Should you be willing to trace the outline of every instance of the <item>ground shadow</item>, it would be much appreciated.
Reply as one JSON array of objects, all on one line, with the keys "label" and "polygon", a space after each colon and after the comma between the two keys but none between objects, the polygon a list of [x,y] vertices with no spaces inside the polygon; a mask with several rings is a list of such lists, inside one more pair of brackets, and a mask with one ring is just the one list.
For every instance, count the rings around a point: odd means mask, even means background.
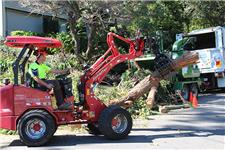
[{"label": "ground shadow", "polygon": [[[44,147],[48,147],[49,150],[56,146],[71,146],[91,144],[103,144],[108,143],[112,144],[125,143],[151,143],[155,140],[160,139],[174,138],[187,137],[206,137],[216,135],[224,137],[225,135],[225,131],[224,126],[225,118],[220,116],[224,115],[224,110],[220,109],[219,112],[213,113],[216,109],[203,108],[205,107],[199,109],[200,113],[198,115],[194,114],[193,118],[188,118],[189,114],[181,117],[185,119],[181,119],[175,118],[171,120],[175,121],[166,125],[161,128],[133,128],[131,134],[126,139],[120,140],[110,140],[104,139],[106,138],[102,136],[82,135],[57,135],[52,138]],[[207,98],[200,97],[200,103],[207,104],[212,103],[218,105],[223,105],[224,103],[225,96],[217,95],[213,100],[210,94]],[[203,128],[200,126],[190,126],[183,124],[183,125],[178,123],[181,122],[188,121],[194,124],[198,121],[205,121],[210,120],[216,124],[214,126],[210,126],[210,128]],[[26,146],[18,140],[13,140],[10,144],[4,147],[17,146]],[[216,117],[216,113],[218,113],[219,117]],[[180,112],[176,114],[183,115]],[[205,110],[201,112],[201,109]]]},{"label": "ground shadow", "polygon": [[[45,145],[42,147],[68,146],[73,146],[85,144],[100,144],[109,143],[113,144],[124,143],[152,143],[153,141],[154,140],[164,138],[170,138],[191,137],[207,137],[213,135],[225,135],[224,130],[193,130],[195,129],[190,130],[189,128],[185,131],[183,128],[181,133],[178,132],[169,134],[155,134],[151,136],[152,135],[129,135],[128,138],[121,140],[108,140],[103,137],[104,136],[80,135],[59,135],[55,136]],[[177,129],[169,128],[136,128],[131,131],[144,131],[159,132],[157,133],[164,131],[177,131]],[[21,140],[15,140],[10,143],[9,147],[12,146],[25,146],[24,144],[19,141]]]}]

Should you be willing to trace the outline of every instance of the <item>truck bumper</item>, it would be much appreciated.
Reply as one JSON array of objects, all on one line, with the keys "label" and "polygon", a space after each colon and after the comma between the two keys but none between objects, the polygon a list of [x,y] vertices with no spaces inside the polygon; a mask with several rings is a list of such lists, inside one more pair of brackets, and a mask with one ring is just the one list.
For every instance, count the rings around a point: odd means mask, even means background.
[{"label": "truck bumper", "polygon": [[199,88],[202,83],[203,82],[199,79],[195,79],[197,80],[183,81],[176,82],[175,81],[174,90],[182,90],[184,85],[187,84],[197,84]]},{"label": "truck bumper", "polygon": [[17,116],[0,116],[0,128],[11,130],[16,130],[16,120]]}]

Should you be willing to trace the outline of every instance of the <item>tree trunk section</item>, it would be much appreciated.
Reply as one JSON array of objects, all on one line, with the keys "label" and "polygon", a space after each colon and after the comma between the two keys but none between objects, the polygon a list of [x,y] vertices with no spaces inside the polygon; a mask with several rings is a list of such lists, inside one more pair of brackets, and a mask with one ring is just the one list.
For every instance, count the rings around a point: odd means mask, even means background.
[{"label": "tree trunk section", "polygon": [[147,107],[150,109],[152,109],[155,101],[155,97],[157,90],[157,86],[152,86],[147,98],[146,103]]}]

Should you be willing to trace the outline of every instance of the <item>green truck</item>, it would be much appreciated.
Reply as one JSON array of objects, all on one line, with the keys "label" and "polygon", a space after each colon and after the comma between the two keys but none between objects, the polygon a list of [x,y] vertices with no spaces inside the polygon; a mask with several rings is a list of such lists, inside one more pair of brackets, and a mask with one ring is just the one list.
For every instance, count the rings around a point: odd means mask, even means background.
[{"label": "green truck", "polygon": [[198,52],[200,59],[198,64],[192,65],[182,68],[173,80],[175,90],[181,90],[183,95],[184,99],[189,100],[189,92],[191,91],[198,96],[198,92],[208,90],[225,88],[225,27],[217,26],[219,27],[206,28],[208,29],[195,30],[189,33],[185,34],[181,33],[176,35],[176,41],[173,45],[171,54],[172,60],[182,55],[186,51],[194,51]]}]

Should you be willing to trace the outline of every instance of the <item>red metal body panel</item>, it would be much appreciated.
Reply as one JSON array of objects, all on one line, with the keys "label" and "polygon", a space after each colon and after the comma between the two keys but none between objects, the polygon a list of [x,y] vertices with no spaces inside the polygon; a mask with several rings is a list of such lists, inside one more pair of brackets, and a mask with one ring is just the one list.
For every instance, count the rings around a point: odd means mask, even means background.
[{"label": "red metal body panel", "polygon": [[[55,110],[52,112],[56,118],[56,124],[59,125],[64,124],[68,124],[74,122],[76,118],[75,119],[74,113],[73,115],[74,108],[71,110]],[[72,96],[63,100],[66,102],[71,102],[69,103],[74,104],[74,96]]]},{"label": "red metal body panel", "polygon": [[15,113],[14,115],[18,116],[22,114],[23,113],[28,109],[38,107],[43,107],[48,110],[52,111],[53,109],[51,103],[51,96],[46,92],[36,89],[23,86],[14,86],[14,103]]},{"label": "red metal body panel", "polygon": [[59,40],[50,38],[34,36],[7,36],[5,44],[10,47],[16,47],[21,48],[25,46],[26,44],[30,44],[36,47],[42,47],[57,48],[62,46],[62,44]]},{"label": "red metal body panel", "polygon": [[7,86],[0,87],[0,115],[1,117],[6,116],[14,115],[14,100],[13,85],[5,85]]},{"label": "red metal body panel", "polygon": [[0,119],[0,128],[11,130],[16,130],[16,122],[17,116],[1,116]]},{"label": "red metal body panel", "polygon": [[[93,113],[93,116],[92,117],[90,116],[87,117],[88,116],[84,116],[82,117],[86,117],[88,121],[91,122],[89,121],[93,122],[97,122],[101,113],[107,106],[96,97],[93,97],[89,95],[87,95],[87,99],[88,97],[87,101],[86,99],[87,103],[85,105],[88,111],[90,111],[87,113]],[[94,95],[93,93],[92,95]]]},{"label": "red metal body panel", "polygon": [[23,115],[27,110],[34,109],[45,109],[50,112],[54,110],[53,109],[51,105],[51,99],[50,95],[46,92],[23,86],[8,85],[0,88],[1,95],[0,108],[0,128],[4,128],[12,130],[16,130],[16,122],[19,120],[17,119]]},{"label": "red metal body panel", "polygon": [[66,110],[56,110],[52,112],[54,113],[53,114],[57,117],[56,124],[59,125],[67,124],[72,123],[75,121],[74,114],[72,112],[74,111]]}]

